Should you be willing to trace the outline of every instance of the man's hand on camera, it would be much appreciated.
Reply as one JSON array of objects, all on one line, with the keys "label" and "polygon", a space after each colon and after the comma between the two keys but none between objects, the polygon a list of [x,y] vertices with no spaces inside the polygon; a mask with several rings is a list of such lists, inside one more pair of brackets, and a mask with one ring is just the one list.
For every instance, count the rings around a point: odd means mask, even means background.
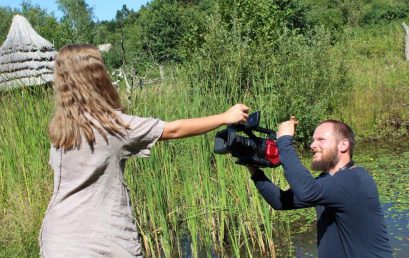
[{"label": "man's hand on camera", "polygon": [[290,120],[284,122],[280,124],[278,130],[276,134],[278,140],[281,136],[287,135],[292,136],[294,136],[295,132],[295,125],[299,124],[298,123],[298,120],[294,117],[296,116],[291,116]]}]

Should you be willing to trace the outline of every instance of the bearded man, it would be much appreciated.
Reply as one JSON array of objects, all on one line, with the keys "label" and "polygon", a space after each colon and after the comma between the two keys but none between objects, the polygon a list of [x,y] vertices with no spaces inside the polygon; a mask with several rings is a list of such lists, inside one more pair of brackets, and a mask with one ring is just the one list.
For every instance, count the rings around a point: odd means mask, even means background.
[{"label": "bearded man", "polygon": [[393,257],[391,248],[388,238],[383,214],[376,184],[373,179],[364,168],[355,166],[352,159],[355,142],[353,130],[345,123],[335,120],[327,120],[320,123],[315,130],[311,147],[313,155],[311,168],[323,172],[316,178],[303,166],[293,147],[292,142],[297,122],[293,116],[289,121],[281,123],[277,132],[277,144],[286,178],[290,186],[289,190],[282,190],[271,182],[260,169],[249,167],[254,182],[258,190],[265,200],[276,210],[287,210],[312,207],[316,207],[317,215],[317,239],[318,257],[357,257],[361,258],[368,257]]}]

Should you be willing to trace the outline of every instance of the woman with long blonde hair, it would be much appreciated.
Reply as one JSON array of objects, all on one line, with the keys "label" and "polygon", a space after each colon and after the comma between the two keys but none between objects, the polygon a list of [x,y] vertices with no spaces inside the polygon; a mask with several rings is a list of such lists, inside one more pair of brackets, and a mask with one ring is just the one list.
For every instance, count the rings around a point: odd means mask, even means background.
[{"label": "woman with long blonde hair", "polygon": [[90,45],[67,45],[58,52],[55,62],[55,112],[48,129],[51,145],[49,162],[54,172],[54,190],[42,226],[40,237],[41,257],[135,257],[142,256],[142,248],[138,239],[134,215],[131,207],[129,194],[125,184],[123,175],[126,159],[132,156],[149,157],[151,147],[158,141],[192,136],[204,133],[226,124],[245,122],[248,117],[248,107],[242,104],[237,104],[223,113],[211,116],[165,122],[159,119],[138,117],[122,113],[123,109],[117,91],[113,86],[98,49]]}]

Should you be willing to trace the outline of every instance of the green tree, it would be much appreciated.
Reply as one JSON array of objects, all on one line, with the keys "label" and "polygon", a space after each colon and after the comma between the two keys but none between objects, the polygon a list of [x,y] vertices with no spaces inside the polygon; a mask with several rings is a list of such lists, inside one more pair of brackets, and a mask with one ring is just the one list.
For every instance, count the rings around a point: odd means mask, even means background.
[{"label": "green tree", "polygon": [[94,43],[95,29],[95,25],[93,21],[93,8],[88,6],[85,0],[57,0],[58,8],[62,11],[63,15],[61,20],[61,24],[64,29],[65,34],[63,38],[67,38],[70,43]]},{"label": "green tree", "polygon": [[116,26],[119,33],[120,39],[120,50],[121,55],[122,65],[125,65],[126,63],[126,59],[125,40],[124,29],[127,18],[130,14],[131,12],[127,7],[126,5],[123,5],[122,9],[117,11],[116,16]]},{"label": "green tree", "polygon": [[29,1],[23,1],[21,4],[21,14],[26,17],[35,30],[43,37],[51,42],[58,49],[62,45],[66,43],[63,37],[61,37],[62,32],[62,28],[53,14],[49,14],[46,10],[41,8],[39,5],[34,5]]},{"label": "green tree", "polygon": [[0,7],[0,18],[1,16],[0,23],[0,45],[3,43],[6,38],[11,25],[12,19],[12,18],[18,11],[18,10],[10,8],[11,7]]},{"label": "green tree", "polygon": [[186,59],[194,49],[202,43],[205,29],[205,14],[207,10],[204,6],[211,1],[203,1],[206,3],[194,4],[201,1],[181,1],[157,0],[149,3],[146,7],[141,9],[138,21],[142,33],[141,37],[142,43],[142,51],[159,62],[172,61],[180,62]]},{"label": "green tree", "polygon": [[219,8],[223,23],[227,25],[229,31],[232,31],[238,35],[241,39],[253,44],[266,44],[273,43],[275,39],[279,37],[285,27],[295,30],[305,30],[308,26],[305,17],[305,8],[299,1],[281,0],[239,0],[235,1],[223,0],[217,0],[220,7]]},{"label": "green tree", "polygon": [[95,33],[94,44],[98,45],[101,44],[105,44],[110,43],[114,47],[108,52],[103,54],[104,60],[107,66],[112,68],[112,67],[116,68],[121,66],[122,61],[119,44],[119,40],[120,36],[116,29],[117,25],[116,19],[109,21],[104,21],[96,23],[95,28]]}]

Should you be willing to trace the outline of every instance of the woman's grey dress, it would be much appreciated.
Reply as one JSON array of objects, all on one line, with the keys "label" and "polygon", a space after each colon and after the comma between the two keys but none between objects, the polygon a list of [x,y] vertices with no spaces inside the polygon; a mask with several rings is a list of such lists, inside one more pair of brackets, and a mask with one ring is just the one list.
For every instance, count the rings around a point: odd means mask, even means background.
[{"label": "woman's grey dress", "polygon": [[109,145],[97,132],[93,151],[83,137],[81,148],[67,151],[51,148],[50,153],[50,164],[54,172],[54,190],[42,226],[40,237],[41,257],[133,257],[142,256],[142,248],[137,235],[135,220],[130,202],[129,192],[125,184],[123,174],[126,159],[131,156],[147,157],[150,153],[150,149],[163,133],[164,121],[151,118],[144,118],[126,115],[119,112],[119,116],[131,127],[123,138],[107,134]]}]

